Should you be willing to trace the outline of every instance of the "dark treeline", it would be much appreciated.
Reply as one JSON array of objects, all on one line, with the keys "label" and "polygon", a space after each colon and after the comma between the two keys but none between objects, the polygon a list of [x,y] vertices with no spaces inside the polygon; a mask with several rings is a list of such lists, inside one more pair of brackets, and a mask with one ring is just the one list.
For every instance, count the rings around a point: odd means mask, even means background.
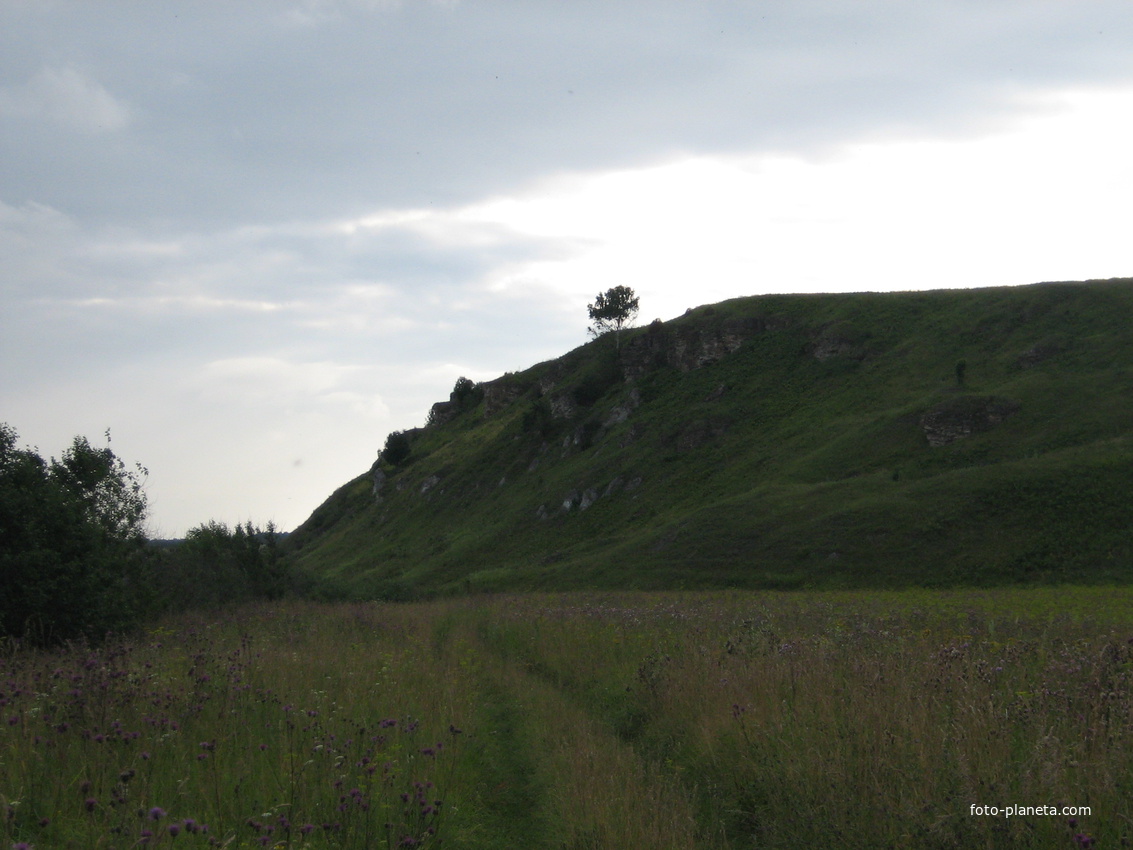
[{"label": "dark treeline", "polygon": [[300,589],[284,563],[281,536],[270,522],[264,529],[249,523],[232,527],[211,520],[189,531],[184,540],[165,546],[150,545],[145,530],[147,502],[143,486],[147,472],[141,465],[129,469],[108,446],[97,448],[78,436],[60,459],[45,460],[36,449],[18,447],[16,430],[0,422],[0,642],[11,639],[23,644],[49,645],[77,639],[98,640],[110,633],[126,631],[170,608],[205,608],[297,593]]}]

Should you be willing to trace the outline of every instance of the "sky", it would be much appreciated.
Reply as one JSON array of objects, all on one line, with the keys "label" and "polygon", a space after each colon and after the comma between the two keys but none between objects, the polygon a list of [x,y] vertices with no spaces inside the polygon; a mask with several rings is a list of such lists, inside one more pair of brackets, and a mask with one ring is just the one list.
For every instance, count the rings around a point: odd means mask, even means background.
[{"label": "sky", "polygon": [[78,434],[146,467],[151,536],[173,538],[208,520],[296,527],[336,488],[369,468],[389,432],[418,426],[461,376],[485,381],[563,354],[586,341],[587,304],[611,286],[630,285],[641,299],[641,322],[676,317],[692,306],[761,293],[887,291],[1010,285],[1133,276],[1133,5],[1126,0],[360,0],[126,1],[0,0],[0,418],[45,457],[60,455]]}]

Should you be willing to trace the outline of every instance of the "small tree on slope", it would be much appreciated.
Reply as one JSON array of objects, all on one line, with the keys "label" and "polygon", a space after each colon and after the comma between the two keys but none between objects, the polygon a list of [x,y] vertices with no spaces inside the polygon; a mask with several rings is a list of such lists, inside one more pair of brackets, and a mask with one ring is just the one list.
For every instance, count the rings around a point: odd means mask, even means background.
[{"label": "small tree on slope", "polygon": [[588,305],[588,312],[592,323],[587,332],[596,338],[611,331],[615,332],[618,346],[620,349],[620,333],[623,328],[631,327],[639,309],[639,299],[631,288],[619,285],[597,295],[594,303]]}]

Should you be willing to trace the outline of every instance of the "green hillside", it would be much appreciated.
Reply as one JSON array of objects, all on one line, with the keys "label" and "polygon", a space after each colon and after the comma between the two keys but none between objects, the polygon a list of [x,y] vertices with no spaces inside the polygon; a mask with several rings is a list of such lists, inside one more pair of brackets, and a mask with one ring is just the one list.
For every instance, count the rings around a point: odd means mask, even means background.
[{"label": "green hillside", "polygon": [[731,300],[623,334],[619,349],[610,335],[520,373],[509,374],[435,407],[430,426],[409,432],[411,454],[399,467],[380,463],[334,493],[291,538],[294,564],[342,593],[396,597],[463,591],[583,588],[833,587],[1127,581],[1133,573],[1133,279],[989,289],[877,294],[762,296]]}]

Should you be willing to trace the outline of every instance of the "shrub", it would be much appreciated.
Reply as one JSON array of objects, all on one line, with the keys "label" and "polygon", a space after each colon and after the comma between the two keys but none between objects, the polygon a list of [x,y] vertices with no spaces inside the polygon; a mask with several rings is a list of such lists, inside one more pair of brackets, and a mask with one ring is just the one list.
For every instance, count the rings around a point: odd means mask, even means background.
[{"label": "shrub", "polygon": [[408,435],[402,431],[393,431],[387,437],[384,448],[381,453],[381,459],[392,466],[399,466],[407,460],[411,451]]}]

